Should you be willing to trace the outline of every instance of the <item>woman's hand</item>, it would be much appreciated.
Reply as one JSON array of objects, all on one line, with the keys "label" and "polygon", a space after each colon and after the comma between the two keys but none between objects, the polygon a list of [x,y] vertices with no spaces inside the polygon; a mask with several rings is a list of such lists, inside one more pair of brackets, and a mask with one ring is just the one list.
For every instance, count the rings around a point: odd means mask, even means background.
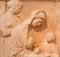
[{"label": "woman's hand", "polygon": [[27,48],[32,50],[34,47],[34,39],[31,37],[29,37],[27,44]]}]

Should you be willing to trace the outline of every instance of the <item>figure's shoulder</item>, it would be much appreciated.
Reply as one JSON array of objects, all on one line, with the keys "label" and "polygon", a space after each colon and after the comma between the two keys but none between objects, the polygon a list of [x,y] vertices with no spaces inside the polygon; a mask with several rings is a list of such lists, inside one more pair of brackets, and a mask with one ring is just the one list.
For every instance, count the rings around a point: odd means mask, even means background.
[{"label": "figure's shoulder", "polygon": [[1,15],[1,17],[4,16],[6,16],[6,13],[5,13]]},{"label": "figure's shoulder", "polygon": [[13,33],[15,33],[23,31],[25,29],[25,25],[23,21],[20,25],[19,23],[17,26],[16,25],[12,32]]},{"label": "figure's shoulder", "polygon": [[20,24],[16,26],[15,27],[13,30],[14,32],[15,30],[15,32],[20,30],[21,28],[21,24]]},{"label": "figure's shoulder", "polygon": [[0,18],[1,19],[5,19],[7,15],[5,13],[1,15]]},{"label": "figure's shoulder", "polygon": [[3,23],[5,22],[7,18],[6,19],[6,14],[2,14],[0,17],[0,23],[4,22]]}]

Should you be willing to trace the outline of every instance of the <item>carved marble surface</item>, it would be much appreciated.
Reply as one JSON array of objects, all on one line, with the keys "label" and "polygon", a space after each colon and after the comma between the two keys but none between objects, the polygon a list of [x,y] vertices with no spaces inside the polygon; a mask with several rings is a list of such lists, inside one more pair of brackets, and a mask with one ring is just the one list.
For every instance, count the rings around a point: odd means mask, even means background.
[{"label": "carved marble surface", "polygon": [[[0,37],[3,44],[1,47],[2,49],[1,54],[2,52],[2,56],[0,57],[59,57],[59,53],[58,46],[56,41],[56,37],[57,38],[55,33],[56,31],[56,19],[55,15],[56,17],[55,8],[55,4],[54,2],[50,3],[49,1],[49,3],[45,2],[36,2],[38,1],[34,2],[30,1],[32,2],[23,2],[23,3],[19,0],[11,0],[7,2],[8,11],[2,15],[1,14],[0,21]],[[25,18],[26,17],[28,18]]]}]

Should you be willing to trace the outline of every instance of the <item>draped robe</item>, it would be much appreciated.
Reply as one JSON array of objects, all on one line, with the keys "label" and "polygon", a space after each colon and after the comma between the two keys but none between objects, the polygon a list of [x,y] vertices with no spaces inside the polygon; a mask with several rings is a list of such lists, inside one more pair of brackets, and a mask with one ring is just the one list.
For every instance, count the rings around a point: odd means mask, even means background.
[{"label": "draped robe", "polygon": [[[10,48],[10,54],[11,56],[10,57],[13,57],[14,56],[15,57],[16,56],[16,57],[29,57],[30,56],[31,57],[32,56],[32,57],[39,57],[33,53],[33,51],[26,48],[26,44],[28,40],[28,35],[29,33],[28,32],[29,32],[29,27],[31,22],[35,16],[38,14],[39,11],[36,11],[32,13],[31,17],[30,18],[19,25],[15,27],[15,29],[12,31],[12,34],[10,39],[11,39],[11,42],[10,42],[11,44],[10,45],[11,48]],[[33,55],[30,56],[30,54],[33,54]],[[19,53],[19,56],[18,56]],[[29,55],[29,56],[28,55]]]}]

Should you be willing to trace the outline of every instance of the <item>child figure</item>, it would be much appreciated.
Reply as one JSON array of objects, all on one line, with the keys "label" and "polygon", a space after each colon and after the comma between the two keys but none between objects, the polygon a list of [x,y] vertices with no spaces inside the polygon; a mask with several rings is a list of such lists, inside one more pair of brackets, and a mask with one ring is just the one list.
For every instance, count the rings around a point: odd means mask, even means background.
[{"label": "child figure", "polygon": [[58,50],[56,44],[56,37],[52,32],[48,32],[44,37],[45,40],[44,41],[40,47],[41,53],[42,55],[43,53],[44,57],[59,57],[58,52]]}]

